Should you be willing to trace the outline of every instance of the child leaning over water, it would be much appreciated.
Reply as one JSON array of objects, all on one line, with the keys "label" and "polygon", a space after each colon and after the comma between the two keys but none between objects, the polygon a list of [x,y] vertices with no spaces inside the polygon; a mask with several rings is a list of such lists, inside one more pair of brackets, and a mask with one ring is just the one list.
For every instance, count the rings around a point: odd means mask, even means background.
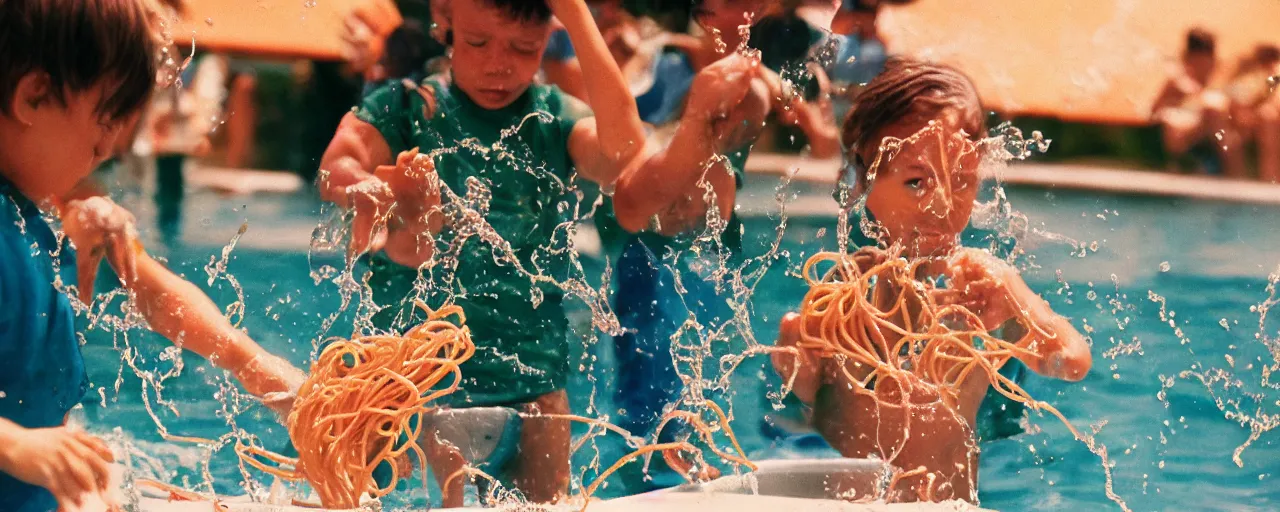
[{"label": "child leaning over water", "polygon": [[[413,308],[413,298],[422,298],[433,308],[449,301],[464,308],[478,351],[462,367],[461,388],[438,405],[456,407],[505,406],[526,412],[515,458],[505,473],[530,501],[553,502],[566,494],[569,477],[570,428],[564,420],[537,417],[538,413],[569,413],[565,388],[569,372],[568,322],[561,288],[532,278],[518,269],[559,280],[569,276],[568,239],[561,225],[572,218],[573,180],[583,178],[609,187],[623,174],[645,175],[652,166],[697,167],[718,151],[714,129],[692,130],[688,141],[657,152],[648,150],[635,103],[582,0],[452,0],[449,17],[453,46],[452,73],[416,84],[394,83],[370,93],[356,112],[346,115],[322,162],[321,197],[353,212],[353,250],[368,253],[374,302],[387,307],[372,319],[378,330],[402,331],[422,321]],[[556,88],[533,84],[550,31],[552,13],[563,23],[574,43],[595,117],[585,117],[579,104]],[[728,59],[697,78],[708,85],[688,102],[707,128],[745,96],[756,65],[743,59]],[[615,197],[636,207],[625,222],[644,225],[664,196],[682,192],[674,182],[652,187],[642,179],[618,182]],[[465,206],[442,194],[434,178],[460,197],[482,184],[489,193],[473,207],[485,226],[473,217],[457,227],[445,221],[441,210]],[[453,489],[445,489],[446,500],[462,490],[460,478]],[[488,229],[503,239],[498,243],[484,232]],[[421,275],[428,285],[414,285]]]},{"label": "child leaning over water", "polygon": [[[976,314],[988,331],[1004,340],[1021,341],[1036,356],[1020,355],[1022,361],[1038,374],[1074,381],[1082,379],[1091,367],[1090,349],[1078,331],[1026,285],[1015,268],[985,251],[960,247],[958,241],[969,220],[979,186],[980,141],[984,133],[983,112],[973,85],[953,68],[906,59],[890,59],[885,70],[859,95],[843,129],[843,141],[856,176],[853,193],[865,195],[867,213],[876,225],[880,248],[901,247],[907,259],[927,258],[926,277],[945,277],[948,287],[934,297],[941,304],[960,304]],[[990,385],[989,376],[979,370],[957,384],[955,405],[946,405],[926,387],[916,387],[909,397],[912,405],[905,410],[897,406],[901,386],[862,387],[846,379],[868,376],[868,369],[850,361],[842,365],[834,358],[803,349],[798,358],[781,352],[773,357],[774,367],[785,380],[795,373],[794,394],[813,408],[811,421],[824,438],[846,458],[882,457],[881,447],[904,443],[893,464],[906,472],[923,466],[929,474],[903,478],[894,490],[906,499],[976,499],[977,451],[973,436],[979,408]],[[801,325],[801,318],[793,312],[783,319],[778,346],[797,346],[801,330],[820,332]],[[896,152],[881,145],[895,140],[906,140]],[[876,261],[866,261],[858,259],[864,273]],[[1027,327],[1039,334],[1024,338]]]},{"label": "child leaning over water", "polygon": [[74,507],[87,497],[106,490],[112,453],[99,439],[64,426],[67,412],[81,400],[89,385],[75,330],[73,308],[56,284],[69,285],[76,283],[74,252],[54,234],[43,213],[109,156],[125,124],[145,105],[156,78],[156,48],[144,9],[139,0],[6,0],[0,3],[0,172],[0,470],[0,511],[43,511]]}]

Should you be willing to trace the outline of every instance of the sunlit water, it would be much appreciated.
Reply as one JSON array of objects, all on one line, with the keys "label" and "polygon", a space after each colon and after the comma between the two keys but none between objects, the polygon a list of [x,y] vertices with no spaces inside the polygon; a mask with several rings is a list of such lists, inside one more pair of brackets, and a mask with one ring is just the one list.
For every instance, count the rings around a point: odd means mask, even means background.
[{"label": "sunlit water", "polygon": [[[1240,455],[1243,468],[1233,462],[1233,452],[1249,438],[1249,429],[1226,417],[1214,397],[1228,411],[1280,413],[1280,392],[1261,386],[1263,365],[1275,361],[1258,340],[1258,315],[1249,308],[1268,299],[1267,277],[1280,263],[1280,233],[1269,225],[1280,209],[1171,199],[1110,196],[1012,188],[1007,191],[1014,207],[1047,229],[1098,247],[1082,258],[1068,245],[1044,243],[1029,250],[1038,266],[1024,271],[1028,282],[1080,328],[1092,328],[1094,370],[1084,382],[1070,385],[1033,377],[1025,386],[1032,395],[1056,405],[1082,432],[1099,425],[1098,439],[1109,448],[1117,492],[1134,510],[1273,509],[1280,506],[1280,494],[1272,480],[1280,476],[1280,455],[1275,432],[1266,432]],[[305,245],[318,218],[319,202],[306,195],[223,199],[196,193],[188,201],[180,240],[151,246],[169,258],[171,266],[205,288],[223,308],[238,298],[225,279],[206,287],[206,267],[246,219],[250,228],[226,268],[244,288],[246,314],[242,327],[269,350],[304,366],[318,338],[350,335],[351,319],[340,319],[324,334],[321,323],[341,305],[336,286],[328,282],[316,285],[311,276]],[[980,484],[981,505],[1002,510],[1087,510],[1116,507],[1104,494],[1101,461],[1052,417],[1032,417],[1032,433],[983,445]],[[84,348],[94,389],[84,401],[91,428],[102,432],[120,425],[143,450],[174,472],[162,477],[196,487],[204,451],[196,446],[162,442],[141,401],[141,381],[121,365],[111,333],[92,331]],[[752,300],[754,328],[762,343],[772,341],[778,318],[797,306],[804,293],[803,281],[784,272],[818,250],[836,248],[834,216],[791,216],[782,247],[790,255],[771,269]],[[182,376],[164,382],[164,399],[173,401],[180,416],[157,408],[158,415],[172,434],[215,438],[230,431],[217,393],[225,375],[189,355]],[[830,458],[830,450],[772,448],[756,427],[768,404],[759,397],[777,385],[761,356],[735,372],[734,426],[749,453]],[[600,411],[610,411],[611,345],[580,348],[599,357],[590,374],[576,374],[569,391],[580,413],[593,386]],[[284,446],[288,434],[260,407],[235,417],[235,425],[262,437],[268,448]],[[209,466],[218,493],[240,494],[243,479],[234,453],[228,447],[215,454]],[[172,365],[158,358],[168,343],[154,335],[131,330],[128,341],[144,356],[138,367],[163,371]],[[760,216],[746,219],[748,254],[758,253],[774,237],[778,219]],[[773,203],[772,179],[751,176],[752,185],[739,202],[763,210]],[[1188,371],[1202,374],[1224,368],[1244,386],[1207,386]],[[623,494],[637,487],[634,472],[612,479],[603,496]],[[797,186],[803,202],[832,203],[826,188]],[[623,454],[622,447],[601,443],[605,465]],[[599,276],[604,262],[586,258],[588,276]],[[572,311],[580,330],[589,324],[589,311]],[[1165,299],[1166,320],[1161,319],[1160,304],[1151,300],[1151,292]],[[147,211],[140,214],[143,229],[154,235]],[[584,448],[576,462],[583,465],[594,453]],[[1168,322],[1168,311],[1182,336]]]}]

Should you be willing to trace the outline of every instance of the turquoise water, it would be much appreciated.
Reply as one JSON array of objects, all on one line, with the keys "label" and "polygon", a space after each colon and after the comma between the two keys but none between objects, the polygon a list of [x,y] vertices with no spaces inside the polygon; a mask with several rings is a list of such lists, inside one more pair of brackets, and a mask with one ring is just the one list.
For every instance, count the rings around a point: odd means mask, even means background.
[{"label": "turquoise water", "polygon": [[[1280,413],[1280,392],[1262,385],[1262,366],[1276,361],[1259,340],[1258,314],[1249,309],[1267,298],[1267,276],[1280,262],[1280,233],[1269,225],[1280,209],[1171,199],[1108,196],[1009,188],[1011,203],[1036,225],[1098,247],[1083,258],[1069,245],[1047,241],[1029,250],[1037,267],[1024,271],[1029,283],[1078,326],[1090,325],[1095,366],[1084,382],[1068,384],[1033,378],[1026,387],[1035,396],[1056,405],[1081,431],[1101,424],[1098,438],[1109,450],[1116,493],[1134,510],[1272,510],[1280,508],[1280,453],[1275,432],[1265,433],[1241,454],[1242,468],[1233,461],[1233,451],[1249,437],[1250,430],[1226,415],[1221,408],[1254,416]],[[238,297],[225,278],[208,285],[205,267],[247,219],[249,228],[226,268],[243,287],[246,311],[242,327],[270,350],[302,365],[307,361],[315,341],[330,335],[350,335],[351,318],[340,318],[326,334],[321,323],[341,305],[335,284],[315,284],[309,274],[311,267],[335,261],[307,257],[306,242],[319,217],[319,202],[307,195],[224,199],[204,193],[189,197],[180,240],[149,244],[225,307]],[[1101,460],[1073,438],[1055,418],[1032,416],[1031,433],[983,445],[979,491],[983,506],[1003,510],[1089,510],[1118,508],[1105,494]],[[84,401],[91,429],[105,431],[120,425],[144,451],[174,471],[167,478],[198,483],[203,451],[189,445],[162,442],[141,401],[141,381],[119,362],[120,333],[89,331],[84,349],[95,389]],[[216,437],[229,432],[228,417],[239,427],[262,437],[268,447],[282,446],[287,436],[267,413],[243,400],[240,411],[229,414],[220,392],[226,377],[194,357],[185,357],[182,375],[165,381],[164,396],[178,412],[155,409],[171,434]],[[799,303],[804,284],[783,272],[817,250],[835,248],[833,217],[791,217],[782,247],[790,254],[766,276],[753,300],[753,326],[761,341],[772,341],[776,319]],[[829,456],[828,451],[771,449],[755,427],[766,406],[758,397],[770,389],[761,358],[735,373],[735,425],[749,453],[799,456]],[[599,356],[591,371],[577,375],[570,391],[579,410],[594,386],[598,408],[608,412],[609,345],[583,346],[583,357]],[[142,357],[137,367],[162,373],[173,364],[160,358],[167,343],[151,334],[131,330],[127,339]],[[242,478],[231,449],[216,452],[208,468],[220,493],[241,493]],[[758,217],[747,220],[749,253],[773,237],[777,219]],[[1226,369],[1241,385],[1205,384],[1185,371],[1208,373]],[[739,202],[762,209],[772,203],[772,190],[751,191]],[[1160,314],[1160,305],[1149,298],[1151,291],[1163,297],[1183,340]],[[821,189],[799,190],[801,196],[818,204],[830,201]],[[615,480],[605,494],[627,493],[633,482]],[[138,214],[146,234],[154,236],[145,205]],[[602,460],[611,462],[617,448],[605,445]],[[1112,354],[1121,342],[1141,349]],[[602,262],[592,260],[587,275],[599,274]],[[1272,323],[1263,334],[1276,335]]]}]

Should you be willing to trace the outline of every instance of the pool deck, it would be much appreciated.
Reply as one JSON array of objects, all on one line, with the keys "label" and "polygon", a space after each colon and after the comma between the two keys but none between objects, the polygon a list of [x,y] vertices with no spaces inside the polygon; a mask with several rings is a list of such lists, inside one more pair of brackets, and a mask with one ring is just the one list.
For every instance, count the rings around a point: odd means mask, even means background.
[{"label": "pool deck", "polygon": [[[1053,164],[1021,162],[999,171],[997,178],[1008,184],[1122,194],[1182,197],[1204,200],[1280,205],[1280,184],[1228,179],[1208,176],[1172,174],[1168,172],[1076,164],[1058,163]],[[747,161],[747,173],[782,176],[794,172],[794,180],[820,184],[834,184],[842,162],[838,159],[816,160],[778,154],[756,154]]]}]

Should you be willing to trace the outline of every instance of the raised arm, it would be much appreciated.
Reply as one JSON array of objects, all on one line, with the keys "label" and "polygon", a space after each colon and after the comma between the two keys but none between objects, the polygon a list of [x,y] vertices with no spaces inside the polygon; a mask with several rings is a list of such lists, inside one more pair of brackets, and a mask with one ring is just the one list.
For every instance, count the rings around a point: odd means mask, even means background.
[{"label": "raised arm", "polygon": [[570,137],[569,149],[579,173],[597,183],[610,184],[616,180],[624,168],[643,153],[645,142],[645,131],[634,99],[620,70],[614,61],[583,0],[551,0],[549,4],[556,16],[568,31],[582,71],[583,84],[588,102],[594,113],[596,120],[578,123]]},{"label": "raised arm", "polygon": [[649,220],[657,216],[663,233],[669,235],[686,228],[704,218],[709,206],[705,188],[697,185],[703,181],[712,188],[722,218],[731,215],[737,186],[734,172],[719,155],[750,143],[769,108],[768,90],[758,74],[759,64],[739,55],[731,55],[699,71],[691,86],[685,112],[670,143],[663,149],[629,166],[617,183],[614,199],[616,217],[624,229],[635,232],[648,228]]}]

